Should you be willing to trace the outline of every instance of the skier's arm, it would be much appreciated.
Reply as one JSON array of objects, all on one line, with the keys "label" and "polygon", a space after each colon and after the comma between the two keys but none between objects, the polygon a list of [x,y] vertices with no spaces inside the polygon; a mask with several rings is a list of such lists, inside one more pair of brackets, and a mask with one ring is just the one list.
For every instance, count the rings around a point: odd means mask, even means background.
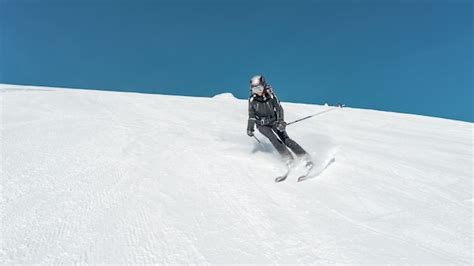
[{"label": "skier's arm", "polygon": [[248,110],[249,117],[248,120],[248,124],[247,131],[254,131],[255,121],[256,123],[256,118],[255,111],[252,105],[252,98],[249,99]]},{"label": "skier's arm", "polygon": [[275,109],[277,120],[278,121],[284,121],[284,111],[277,97],[274,93],[272,93],[273,97],[273,101]]}]

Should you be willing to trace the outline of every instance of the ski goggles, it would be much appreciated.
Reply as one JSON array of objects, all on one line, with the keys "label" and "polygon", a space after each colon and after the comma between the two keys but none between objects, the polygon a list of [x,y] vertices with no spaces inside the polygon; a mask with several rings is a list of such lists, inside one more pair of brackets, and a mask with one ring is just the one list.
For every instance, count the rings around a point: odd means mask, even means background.
[{"label": "ski goggles", "polygon": [[264,86],[262,85],[256,85],[258,86],[253,86],[251,87],[252,93],[262,93],[264,90]]}]

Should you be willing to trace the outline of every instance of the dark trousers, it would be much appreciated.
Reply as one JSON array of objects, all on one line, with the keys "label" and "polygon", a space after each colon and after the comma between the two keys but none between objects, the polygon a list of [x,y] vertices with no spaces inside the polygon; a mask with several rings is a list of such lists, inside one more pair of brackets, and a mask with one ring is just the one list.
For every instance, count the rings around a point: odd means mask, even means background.
[{"label": "dark trousers", "polygon": [[257,124],[257,129],[265,136],[269,139],[272,144],[280,154],[286,159],[293,159],[292,155],[288,148],[292,150],[297,156],[302,156],[306,154],[306,152],[301,146],[291,139],[289,137],[286,131],[280,131],[276,129],[276,126],[258,126]]}]

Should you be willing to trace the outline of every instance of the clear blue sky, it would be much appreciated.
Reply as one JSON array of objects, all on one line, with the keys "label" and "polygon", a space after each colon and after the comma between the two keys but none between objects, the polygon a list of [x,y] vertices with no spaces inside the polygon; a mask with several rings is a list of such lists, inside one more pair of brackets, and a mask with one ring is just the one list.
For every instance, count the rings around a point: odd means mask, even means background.
[{"label": "clear blue sky", "polygon": [[248,94],[248,80],[253,74],[263,73],[274,87],[282,101],[313,103],[345,103],[349,106],[443,117],[473,122],[473,1],[444,0],[398,1],[198,1],[85,1],[48,1],[0,0],[0,82],[4,83],[100,89],[197,96],[210,96],[223,92],[232,92],[237,98],[246,98]]}]

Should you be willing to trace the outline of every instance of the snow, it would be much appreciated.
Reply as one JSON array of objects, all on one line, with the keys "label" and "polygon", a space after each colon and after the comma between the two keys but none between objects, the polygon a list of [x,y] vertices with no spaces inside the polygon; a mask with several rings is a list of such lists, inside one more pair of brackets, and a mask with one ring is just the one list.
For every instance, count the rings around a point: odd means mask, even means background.
[{"label": "snow", "polygon": [[[247,103],[228,94],[214,98],[204,98],[8,85],[4,84],[0,86],[1,132],[0,264],[101,263],[316,263],[320,264],[335,263],[365,264],[372,263],[431,263],[472,264],[473,188],[473,123],[419,116],[350,108],[337,110],[288,126],[289,135],[311,153],[317,162],[334,160],[319,176],[298,184],[294,175],[280,184],[272,180],[285,170],[269,142],[257,133],[262,145],[246,135]],[[288,122],[331,107],[305,104],[282,103]]]},{"label": "snow", "polygon": [[222,94],[218,94],[212,97],[215,99],[230,100],[234,100],[237,98],[231,93],[220,93]]}]

